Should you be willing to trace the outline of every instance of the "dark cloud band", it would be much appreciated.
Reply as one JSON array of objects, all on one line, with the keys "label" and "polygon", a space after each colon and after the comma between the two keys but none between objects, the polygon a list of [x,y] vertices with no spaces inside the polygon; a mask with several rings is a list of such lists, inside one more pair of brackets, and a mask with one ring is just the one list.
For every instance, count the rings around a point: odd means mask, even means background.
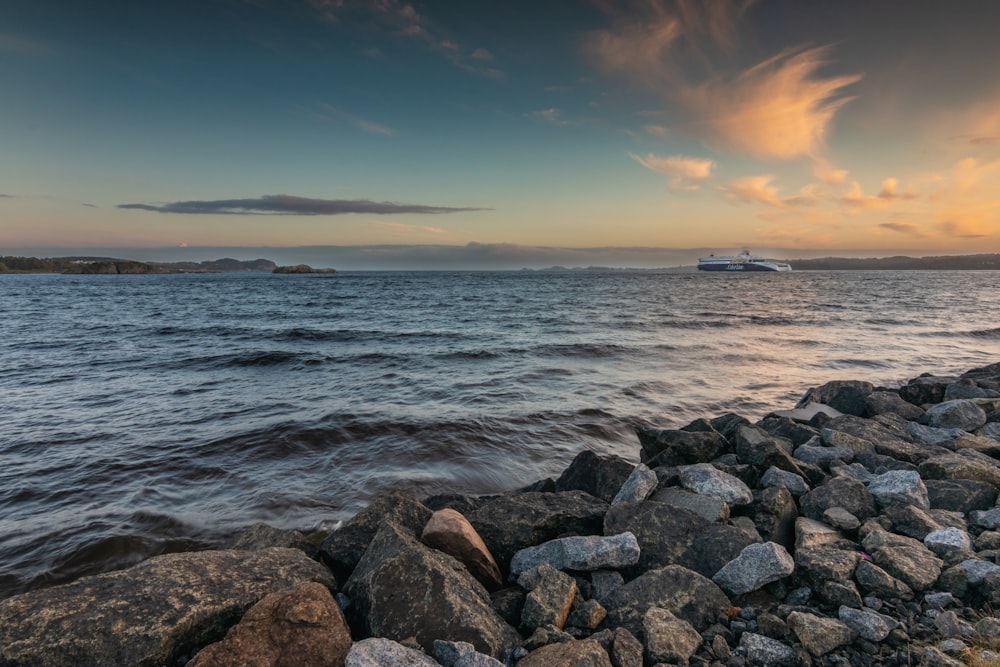
[{"label": "dark cloud band", "polygon": [[268,195],[257,198],[245,199],[180,201],[160,205],[140,204],[119,204],[117,208],[145,210],[163,213],[189,214],[270,215],[325,215],[360,214],[391,215],[396,214],[442,214],[474,211],[493,210],[485,208],[451,207],[385,202],[374,202],[366,199],[354,200],[330,200],[281,195]]}]

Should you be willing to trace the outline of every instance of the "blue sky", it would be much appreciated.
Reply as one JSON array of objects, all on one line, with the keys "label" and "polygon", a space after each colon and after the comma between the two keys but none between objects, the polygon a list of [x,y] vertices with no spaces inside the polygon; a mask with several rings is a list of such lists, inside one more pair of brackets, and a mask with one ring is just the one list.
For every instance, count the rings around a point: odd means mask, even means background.
[{"label": "blue sky", "polygon": [[625,2],[408,2],[401,0],[205,0],[198,2],[60,2],[5,0],[0,15],[0,253],[22,248],[156,248],[410,245],[593,248],[769,248],[793,258],[797,253],[907,251],[918,253],[1000,252],[1000,48],[993,33],[1000,22],[1000,5],[987,1],[951,3],[642,0]]}]

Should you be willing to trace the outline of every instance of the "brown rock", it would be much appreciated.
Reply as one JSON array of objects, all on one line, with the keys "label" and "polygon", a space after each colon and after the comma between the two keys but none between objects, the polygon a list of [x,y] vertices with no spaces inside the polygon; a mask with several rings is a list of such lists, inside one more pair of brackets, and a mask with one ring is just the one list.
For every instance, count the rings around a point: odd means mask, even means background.
[{"label": "brown rock", "polygon": [[199,652],[188,667],[281,667],[297,665],[308,665],[316,667],[343,667],[351,644],[351,637],[342,613],[326,587],[317,583],[309,583],[287,592],[269,594],[250,609],[238,624],[231,629],[224,640],[208,646]]},{"label": "brown rock", "polygon": [[518,662],[518,667],[613,667],[608,654],[598,641],[588,639],[547,645],[533,651]]},{"label": "brown rock", "polygon": [[479,535],[463,514],[453,509],[446,508],[433,513],[421,536],[421,540],[425,545],[448,554],[463,563],[471,574],[490,591],[496,591],[503,587],[503,580],[497,563]]}]

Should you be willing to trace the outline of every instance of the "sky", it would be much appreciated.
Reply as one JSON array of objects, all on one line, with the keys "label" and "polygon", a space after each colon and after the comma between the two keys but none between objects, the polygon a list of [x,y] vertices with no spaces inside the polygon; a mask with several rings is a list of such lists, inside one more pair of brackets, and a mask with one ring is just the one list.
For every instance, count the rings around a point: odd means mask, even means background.
[{"label": "sky", "polygon": [[800,0],[577,0],[452,2],[392,0],[92,0],[4,0],[0,5],[0,255],[75,249],[131,250],[183,259],[221,253],[259,256],[261,249],[338,246],[338,260],[351,265],[349,248],[400,260],[408,247],[430,266],[458,256],[471,265],[484,256],[620,265],[670,263],[665,249],[713,250],[748,248],[784,258],[824,255],[950,254],[1000,251],[1000,3],[989,0],[804,2]]}]

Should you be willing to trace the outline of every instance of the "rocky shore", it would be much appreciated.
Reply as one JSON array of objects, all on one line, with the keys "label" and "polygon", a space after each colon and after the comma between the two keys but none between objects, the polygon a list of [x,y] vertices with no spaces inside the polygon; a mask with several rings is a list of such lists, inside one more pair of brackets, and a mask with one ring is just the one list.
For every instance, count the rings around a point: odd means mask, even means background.
[{"label": "rocky shore", "polygon": [[318,545],[293,532],[256,525],[229,550],[163,555],[130,568],[0,600],[0,665],[382,666],[517,667],[684,665],[741,667],[747,665],[1000,665],[1000,521],[1000,362],[954,377],[921,376],[898,388],[879,388],[862,381],[834,381],[809,391],[795,409],[772,413],[755,424],[735,414],[697,420],[679,429],[644,429],[638,433],[640,464],[583,450],[558,479],[544,479],[518,491],[483,497],[446,495],[417,499],[399,493],[381,497]]}]

